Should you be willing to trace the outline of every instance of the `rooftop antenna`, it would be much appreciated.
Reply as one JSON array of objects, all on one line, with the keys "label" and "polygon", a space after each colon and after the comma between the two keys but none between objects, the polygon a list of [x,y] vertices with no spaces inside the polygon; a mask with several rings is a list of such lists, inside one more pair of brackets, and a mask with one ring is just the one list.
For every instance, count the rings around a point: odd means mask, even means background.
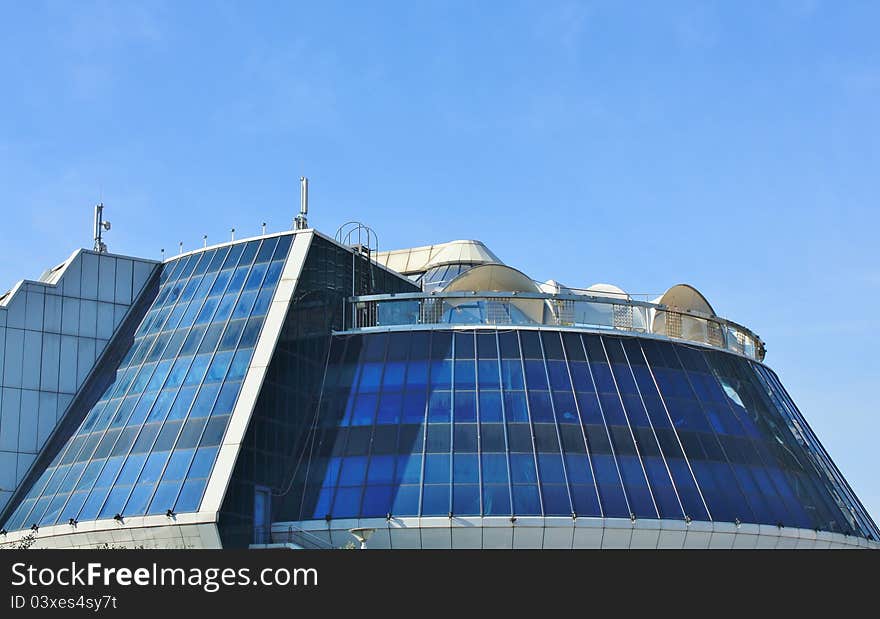
[{"label": "rooftop antenna", "polygon": [[308,226],[307,218],[308,212],[308,178],[303,176],[304,177],[300,177],[301,187],[301,204],[300,213],[294,218],[294,230],[305,230]]},{"label": "rooftop antenna", "polygon": [[180,241],[179,244],[179,254],[182,254],[183,252],[183,241]]},{"label": "rooftop antenna", "polygon": [[207,248],[207,241],[208,235],[206,234],[204,235],[203,236],[203,247]]},{"label": "rooftop antenna", "polygon": [[161,261],[165,262],[164,261],[165,255],[165,250],[166,249],[162,248],[160,250],[161,257]]},{"label": "rooftop antenna", "polygon": [[99,202],[95,207],[94,230],[94,251],[101,253],[107,253],[107,247],[102,238],[103,231],[108,231],[112,228],[110,222],[103,219],[103,211],[104,207],[103,202]]},{"label": "rooftop antenna", "polygon": [[262,235],[265,235],[266,233],[266,222],[263,222],[262,225]]}]

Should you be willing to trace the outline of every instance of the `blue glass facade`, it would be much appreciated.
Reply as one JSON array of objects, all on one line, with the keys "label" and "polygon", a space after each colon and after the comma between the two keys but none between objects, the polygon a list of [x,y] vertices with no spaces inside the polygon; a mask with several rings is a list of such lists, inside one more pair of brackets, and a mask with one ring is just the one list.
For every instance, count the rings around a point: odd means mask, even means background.
[{"label": "blue glass facade", "polygon": [[316,425],[296,474],[297,501],[288,520],[399,516],[579,516],[743,522],[830,531],[878,539],[878,530],[840,475],[771,371],[762,365],[736,355],[659,340],[546,330],[413,331],[344,335],[333,338]]},{"label": "blue glass facade", "polygon": [[115,369],[115,377],[32,486],[4,526],[11,531],[36,524],[42,526],[69,521],[165,513],[169,508],[178,513],[197,511],[291,244],[290,234],[230,245],[188,255],[163,264],[158,294],[134,334],[133,344]]}]

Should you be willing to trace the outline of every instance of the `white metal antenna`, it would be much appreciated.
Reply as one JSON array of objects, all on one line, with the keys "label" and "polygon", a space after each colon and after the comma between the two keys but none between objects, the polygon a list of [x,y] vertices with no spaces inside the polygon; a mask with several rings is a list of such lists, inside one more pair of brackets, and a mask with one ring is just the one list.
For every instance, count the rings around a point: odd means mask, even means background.
[{"label": "white metal antenna", "polygon": [[235,239],[235,227],[231,228],[231,241],[234,241]]},{"label": "white metal antenna", "polygon": [[206,233],[204,236],[203,234],[203,247],[207,248],[207,239],[208,237]]},{"label": "white metal antenna", "polygon": [[262,235],[265,235],[266,233],[266,222],[262,222]]},{"label": "white metal antenna", "polygon": [[180,241],[179,244],[179,254],[182,254],[183,252],[183,241]]},{"label": "white metal antenna", "polygon": [[103,202],[99,202],[95,207],[94,230],[94,251],[101,253],[107,253],[107,247],[102,238],[102,232],[111,230],[111,226],[110,222],[103,219],[103,211],[104,207]]},{"label": "white metal antenna", "polygon": [[303,176],[304,177],[300,177],[301,185],[301,206],[299,214],[294,218],[294,230],[302,230],[308,228],[307,216],[308,214],[308,178]]}]

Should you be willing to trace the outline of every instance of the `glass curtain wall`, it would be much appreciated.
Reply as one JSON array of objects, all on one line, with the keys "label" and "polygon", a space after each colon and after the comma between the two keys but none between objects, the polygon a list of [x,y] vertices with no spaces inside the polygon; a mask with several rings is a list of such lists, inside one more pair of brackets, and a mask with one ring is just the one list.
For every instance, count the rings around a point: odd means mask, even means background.
[{"label": "glass curtain wall", "polygon": [[293,238],[288,235],[229,245],[188,255],[163,265],[158,294],[135,333],[133,343],[115,370],[115,377],[73,435],[64,444],[4,525],[9,530],[82,520],[165,513],[170,509],[177,513],[197,511]]},{"label": "glass curtain wall", "polygon": [[658,340],[539,330],[397,332],[334,337],[324,384],[319,419],[302,461],[300,505],[292,520],[359,517],[476,515],[493,516],[580,516],[744,522],[813,529],[878,538],[877,530],[769,369],[739,356]]}]

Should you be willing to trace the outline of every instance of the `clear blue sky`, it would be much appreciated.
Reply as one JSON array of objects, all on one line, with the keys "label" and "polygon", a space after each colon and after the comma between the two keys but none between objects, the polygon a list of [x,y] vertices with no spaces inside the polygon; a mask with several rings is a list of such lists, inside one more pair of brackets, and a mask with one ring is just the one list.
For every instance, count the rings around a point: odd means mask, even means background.
[{"label": "clear blue sky", "polygon": [[253,2],[0,2],[0,199],[3,216],[0,288],[39,273],[91,241],[92,206],[102,194],[113,229],[106,238],[112,251],[158,257],[160,250],[225,239],[232,225],[242,234],[288,227],[298,207],[298,176],[311,177],[311,223],[331,235],[344,220],[360,219],[377,229],[382,249],[465,238],[483,239],[501,258],[540,280],[553,278],[575,287],[610,281],[632,292],[657,292],[684,281],[704,291],[719,313],[754,328],[768,342],[768,359],[876,520],[880,517],[878,374],[880,274],[877,252],[880,151],[880,4],[873,2],[460,2],[333,3]]}]

